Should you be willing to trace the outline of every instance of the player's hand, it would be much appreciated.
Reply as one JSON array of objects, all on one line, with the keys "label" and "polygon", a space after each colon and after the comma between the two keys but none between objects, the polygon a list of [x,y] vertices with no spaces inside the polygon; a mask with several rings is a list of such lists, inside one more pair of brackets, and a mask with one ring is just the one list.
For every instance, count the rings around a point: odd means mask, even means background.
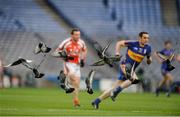
[{"label": "player's hand", "polygon": [[179,53],[176,57],[176,59],[179,63],[180,61],[180,55]]},{"label": "player's hand", "polygon": [[147,64],[150,65],[151,63],[151,59],[147,59]]},{"label": "player's hand", "polygon": [[116,61],[120,61],[122,56],[121,56],[118,54],[115,55]]},{"label": "player's hand", "polygon": [[167,58],[166,62],[169,66],[171,62],[169,59],[168,60]]},{"label": "player's hand", "polygon": [[115,54],[116,57],[120,57],[120,55],[119,54]]},{"label": "player's hand", "polygon": [[80,62],[80,67],[84,67],[85,63],[83,59],[81,59]]},{"label": "player's hand", "polygon": [[157,59],[160,64],[163,62],[161,59]]},{"label": "player's hand", "polygon": [[66,52],[64,51],[60,51],[62,52],[58,52],[60,58],[61,57],[64,61],[68,61],[68,57]]}]

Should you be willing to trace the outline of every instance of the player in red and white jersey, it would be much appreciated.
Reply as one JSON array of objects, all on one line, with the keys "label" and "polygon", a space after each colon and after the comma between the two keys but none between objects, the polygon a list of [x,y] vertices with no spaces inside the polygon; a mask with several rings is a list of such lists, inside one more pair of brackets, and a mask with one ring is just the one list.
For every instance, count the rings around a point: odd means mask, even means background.
[{"label": "player in red and white jersey", "polygon": [[80,39],[80,30],[76,29],[73,29],[71,32],[71,37],[67,39],[64,40],[58,47],[55,52],[60,52],[65,51],[68,57],[74,58],[72,59],[66,59],[64,62],[64,73],[67,79],[75,90],[73,92],[73,102],[74,106],[79,106],[80,104],[78,96],[80,81],[81,74],[80,71],[80,67],[84,67],[85,59],[86,59],[87,51],[86,45],[82,39]]}]

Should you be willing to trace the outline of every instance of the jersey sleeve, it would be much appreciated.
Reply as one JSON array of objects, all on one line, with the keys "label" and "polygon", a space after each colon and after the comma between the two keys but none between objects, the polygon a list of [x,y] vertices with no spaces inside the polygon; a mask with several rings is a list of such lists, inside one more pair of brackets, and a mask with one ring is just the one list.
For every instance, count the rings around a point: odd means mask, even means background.
[{"label": "jersey sleeve", "polygon": [[62,44],[61,42],[56,50],[58,51],[60,51],[64,50],[64,47],[67,42],[68,42],[68,40],[64,40],[63,42],[62,40]]},{"label": "jersey sleeve", "polygon": [[163,55],[164,55],[164,51],[166,50],[162,49],[164,50],[156,51],[159,53]]},{"label": "jersey sleeve", "polygon": [[133,46],[135,42],[131,40],[127,40],[129,41],[125,41],[124,44],[128,47],[132,46],[132,44]]},{"label": "jersey sleeve", "polygon": [[84,41],[82,41],[82,51],[85,51],[87,49],[86,45]]},{"label": "jersey sleeve", "polygon": [[149,57],[151,56],[151,50],[152,52],[151,46],[148,46],[147,52],[146,56]]}]

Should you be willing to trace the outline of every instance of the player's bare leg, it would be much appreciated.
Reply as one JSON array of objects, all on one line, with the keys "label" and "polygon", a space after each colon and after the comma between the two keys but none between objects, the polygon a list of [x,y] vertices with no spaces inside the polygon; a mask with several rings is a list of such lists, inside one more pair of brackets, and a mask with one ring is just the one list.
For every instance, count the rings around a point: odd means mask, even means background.
[{"label": "player's bare leg", "polygon": [[[98,109],[99,103],[103,100],[109,97],[111,97],[112,100],[115,101],[116,96],[125,88],[129,87],[132,83],[132,81],[128,80],[122,81],[124,80],[117,80],[116,82],[111,88],[107,90],[100,96],[93,101],[92,104],[96,109]],[[125,65],[122,65],[120,66],[123,72],[125,73]],[[132,78],[137,79],[138,79],[136,74],[134,73],[132,77]]]},{"label": "player's bare leg", "polygon": [[166,76],[164,76],[164,79],[159,83],[159,87],[161,87],[165,84],[166,80]]},{"label": "player's bare leg", "polygon": [[171,89],[172,88],[170,88],[173,81],[172,75],[169,73],[167,73],[166,76],[166,83],[165,81],[167,91],[166,96],[169,97],[170,97]]},{"label": "player's bare leg", "polygon": [[79,89],[80,81],[80,77],[72,74],[70,76],[71,86],[72,84],[73,88],[75,88],[75,89],[73,93],[73,102],[74,106],[80,106],[79,97],[78,98]]},{"label": "player's bare leg", "polygon": [[[97,107],[94,107],[98,109],[98,105],[101,101],[111,96],[111,98],[114,102],[116,97],[124,88],[125,88],[129,87],[132,83],[132,81],[128,80],[125,81],[119,80],[113,85],[113,87],[105,91],[102,95],[95,99],[92,103],[93,106],[97,106]],[[134,73],[133,77],[135,78],[138,76]]]},{"label": "player's bare leg", "polygon": [[164,77],[163,80],[161,80],[157,89],[156,90],[156,96],[159,96],[159,93],[163,85],[165,85],[167,90],[167,97],[171,96],[170,95],[171,90],[170,92],[170,87],[173,81],[172,75],[170,73],[166,73],[163,77]]},{"label": "player's bare leg", "polygon": [[110,95],[113,89],[114,89],[118,86],[124,81],[121,80],[117,80],[113,86],[109,89],[103,92],[103,94],[98,97],[101,101],[109,97],[110,97]]},{"label": "player's bare leg", "polygon": [[99,108],[99,104],[101,101],[106,99],[106,98],[110,97],[112,90],[118,86],[119,84],[123,82],[124,81],[118,80],[117,80],[113,86],[105,91],[104,91],[102,95],[101,95],[92,102],[92,104],[94,107],[94,108],[98,109]]},{"label": "player's bare leg", "polygon": [[[111,98],[114,102],[115,100],[115,99],[122,90],[128,87],[134,83],[131,83],[138,79],[137,75],[136,74],[135,72],[132,77],[132,78],[134,81],[127,79],[129,80],[126,80],[120,84],[112,91],[111,96]],[[135,82],[135,84],[136,84],[136,83]]]},{"label": "player's bare leg", "polygon": [[169,87],[170,87],[171,83],[172,85],[173,79],[173,78],[171,74],[169,72],[166,76],[166,86]]},{"label": "player's bare leg", "polygon": [[92,104],[96,109],[100,108],[98,106],[101,101],[107,99],[105,98],[111,97],[112,100],[115,101],[116,96],[125,88],[129,87],[132,83],[130,80],[127,80],[125,81],[120,80],[116,82],[113,87],[107,90],[101,95],[92,102]]},{"label": "player's bare leg", "polygon": [[161,80],[159,84],[157,89],[156,90],[156,96],[159,96],[159,94],[161,87],[165,84],[166,80],[166,76],[164,76],[163,80]]},{"label": "player's bare leg", "polygon": [[[133,82],[127,79],[126,81],[125,79],[125,81],[118,84],[113,90],[116,92],[116,90],[118,95],[119,91],[120,93],[122,89],[129,87],[132,83]],[[125,69],[126,65],[122,64],[120,65],[121,69],[126,76],[126,70]],[[135,72],[134,72],[131,77],[133,78],[131,79],[138,79],[138,78]],[[115,95],[115,97],[116,97],[116,96]]]}]

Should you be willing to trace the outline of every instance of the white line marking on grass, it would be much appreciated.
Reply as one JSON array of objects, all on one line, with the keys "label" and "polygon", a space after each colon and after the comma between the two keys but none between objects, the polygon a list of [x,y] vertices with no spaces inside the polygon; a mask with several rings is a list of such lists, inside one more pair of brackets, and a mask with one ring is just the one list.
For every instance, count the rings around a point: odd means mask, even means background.
[{"label": "white line marking on grass", "polygon": [[0,108],[0,110],[4,111],[8,110],[9,111],[18,111],[20,109],[14,108]]},{"label": "white line marking on grass", "polygon": [[171,114],[174,113],[180,113],[180,112],[170,112],[158,111],[150,111],[152,110],[147,111],[137,110],[133,110],[129,112],[142,113],[160,113],[158,112]]},{"label": "white line marking on grass", "polygon": [[96,113],[103,112],[119,112],[119,113],[123,112],[142,113],[157,113],[161,112],[159,113],[174,114],[172,113],[180,114],[180,112],[171,112],[157,111],[150,111],[136,110],[132,110],[128,111],[124,110],[103,110],[99,109],[101,110],[87,109],[55,109],[51,108],[47,109],[41,109],[37,108],[35,109],[31,109],[27,108],[27,109],[22,108],[24,109],[14,108],[0,108],[1,111],[23,111],[21,110],[30,111],[41,111],[56,112],[69,112],[67,111],[71,112],[84,111],[92,111]]}]

